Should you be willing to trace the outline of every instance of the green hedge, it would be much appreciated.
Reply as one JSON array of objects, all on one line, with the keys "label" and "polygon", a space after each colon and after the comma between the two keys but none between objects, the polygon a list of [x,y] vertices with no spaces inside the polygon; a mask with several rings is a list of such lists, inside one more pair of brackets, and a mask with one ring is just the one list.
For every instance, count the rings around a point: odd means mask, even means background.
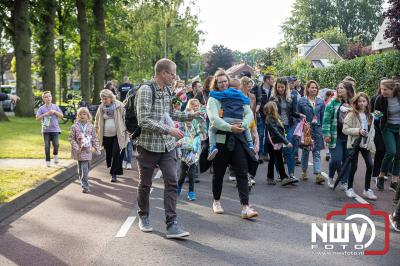
[{"label": "green hedge", "polygon": [[321,88],[328,88],[335,89],[338,83],[347,76],[351,76],[355,78],[357,82],[357,91],[364,91],[370,95],[374,95],[378,86],[379,80],[383,77],[391,77],[400,75],[400,51],[392,51],[390,52],[361,57],[346,61],[340,62],[328,68],[307,68],[297,69],[297,75],[301,80],[306,81],[312,79],[317,81]]}]

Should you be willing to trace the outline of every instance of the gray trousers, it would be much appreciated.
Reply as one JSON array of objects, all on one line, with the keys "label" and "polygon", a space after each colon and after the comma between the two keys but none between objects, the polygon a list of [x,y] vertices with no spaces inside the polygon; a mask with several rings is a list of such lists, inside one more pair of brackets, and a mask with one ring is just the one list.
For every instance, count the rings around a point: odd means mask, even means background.
[{"label": "gray trousers", "polygon": [[83,189],[88,189],[89,187],[88,175],[89,171],[89,161],[78,161],[78,168],[79,178],[81,182],[81,185]]},{"label": "gray trousers", "polygon": [[149,151],[139,146],[137,147],[138,155],[137,161],[139,172],[139,177],[140,179],[138,189],[138,196],[137,200],[139,209],[137,213],[141,216],[149,216],[149,201],[150,191],[152,184],[152,178],[154,170],[158,164],[162,173],[164,184],[164,206],[167,226],[171,224],[176,218],[177,188],[177,161],[175,149],[169,152],[158,153]]}]

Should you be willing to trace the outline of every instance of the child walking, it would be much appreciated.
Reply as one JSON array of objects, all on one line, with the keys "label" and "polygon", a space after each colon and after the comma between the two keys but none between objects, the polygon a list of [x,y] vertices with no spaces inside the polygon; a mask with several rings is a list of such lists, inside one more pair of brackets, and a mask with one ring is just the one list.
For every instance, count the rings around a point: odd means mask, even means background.
[{"label": "child walking", "polygon": [[[371,152],[375,151],[374,137],[375,131],[373,124],[373,117],[369,109],[370,104],[368,95],[360,91],[352,100],[352,111],[345,117],[343,125],[343,133],[348,135],[347,148],[352,148],[354,153],[351,164],[351,169],[348,181],[348,187],[346,191],[346,195],[351,198],[355,198],[356,196],[353,189],[353,182],[358,163],[358,156],[360,152],[364,159],[366,167],[365,182],[365,188],[363,192],[364,196],[371,200],[376,200],[377,198],[374,193],[370,188],[373,166]],[[360,143],[358,147],[358,142]]]},{"label": "child walking", "polygon": [[[229,88],[224,91],[214,91],[210,92],[209,97],[215,98],[221,102],[221,107],[219,116],[226,122],[230,124],[240,124],[243,122],[244,114],[244,105],[250,105],[250,99],[246,96],[239,90],[240,84],[240,80],[236,79],[232,79],[229,84]],[[216,137],[217,129],[210,124],[209,131],[209,154],[207,159],[210,161],[213,160],[218,152],[216,145]],[[244,129],[244,135],[247,142],[248,148],[254,151],[253,140],[249,128]]]},{"label": "child walking", "polygon": [[38,110],[36,116],[36,120],[41,120],[42,124],[42,132],[44,140],[45,148],[45,156],[46,164],[49,168],[51,166],[50,161],[50,143],[53,143],[53,148],[54,162],[56,165],[59,161],[58,158],[59,138],[59,134],[61,134],[61,130],[58,123],[58,118],[63,118],[63,114],[61,110],[57,105],[52,103],[52,96],[50,91],[45,91],[42,95],[42,99],[44,103]]},{"label": "child walking", "polygon": [[293,176],[289,177],[286,173],[284,168],[283,157],[283,147],[285,146],[290,149],[294,146],[287,139],[283,121],[278,112],[278,107],[274,101],[269,101],[264,108],[264,112],[266,116],[266,142],[267,150],[269,154],[270,158],[268,165],[267,184],[270,185],[275,185],[276,183],[274,179],[274,168],[275,164],[281,178],[282,182],[282,186],[284,186],[298,182],[298,179]]},{"label": "child walking", "polygon": [[[195,180],[198,176],[198,168],[197,164],[199,157],[201,149],[201,137],[204,132],[204,127],[205,121],[197,121],[199,120],[204,120],[201,116],[189,122],[181,123],[181,129],[185,135],[178,143],[180,147],[181,151],[180,175],[179,176],[177,192],[178,196],[180,196],[182,189],[182,187],[186,177],[190,178],[189,179],[189,191],[187,195],[187,199],[191,201],[196,200],[196,195],[194,191],[194,186]],[[199,100],[195,99],[189,100],[186,108],[186,112],[198,112],[200,109],[200,104]]]},{"label": "child walking", "polygon": [[89,169],[89,164],[92,159],[92,148],[94,148],[96,154],[100,154],[100,149],[99,142],[96,136],[96,132],[94,127],[91,122],[92,121],[92,117],[89,111],[86,107],[82,107],[78,109],[76,122],[71,126],[69,140],[71,144],[73,158],[78,161],[78,171],[83,193],[87,193],[90,192],[89,187],[88,175]]}]

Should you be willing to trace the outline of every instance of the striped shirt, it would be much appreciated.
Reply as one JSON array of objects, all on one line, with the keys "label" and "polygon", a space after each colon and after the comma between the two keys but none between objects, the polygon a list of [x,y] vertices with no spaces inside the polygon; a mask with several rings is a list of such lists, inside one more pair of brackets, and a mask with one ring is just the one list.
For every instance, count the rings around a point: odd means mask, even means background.
[{"label": "striped shirt", "polygon": [[173,120],[183,122],[191,120],[191,116],[187,113],[175,111],[172,107],[172,90],[170,87],[166,87],[162,91],[154,80],[150,81],[154,86],[156,90],[154,104],[152,98],[152,88],[148,85],[142,85],[138,91],[135,98],[136,104],[136,111],[138,124],[141,128],[141,134],[138,138],[137,146],[138,145],[149,151],[159,153],[172,151],[176,146],[177,139],[169,135],[169,129],[174,126],[166,123],[162,122],[162,116],[167,113]]}]

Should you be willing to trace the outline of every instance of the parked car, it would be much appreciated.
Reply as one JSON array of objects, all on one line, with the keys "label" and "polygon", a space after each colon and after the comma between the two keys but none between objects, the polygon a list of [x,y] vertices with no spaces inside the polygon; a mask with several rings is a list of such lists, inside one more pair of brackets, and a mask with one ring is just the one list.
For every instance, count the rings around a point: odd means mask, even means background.
[{"label": "parked car", "polygon": [[[0,92],[8,94],[11,94],[16,95],[16,87],[11,85],[1,85],[0,88]],[[6,101],[2,101],[2,103],[4,111],[13,112],[15,108],[15,103],[10,100],[4,100]]]}]

